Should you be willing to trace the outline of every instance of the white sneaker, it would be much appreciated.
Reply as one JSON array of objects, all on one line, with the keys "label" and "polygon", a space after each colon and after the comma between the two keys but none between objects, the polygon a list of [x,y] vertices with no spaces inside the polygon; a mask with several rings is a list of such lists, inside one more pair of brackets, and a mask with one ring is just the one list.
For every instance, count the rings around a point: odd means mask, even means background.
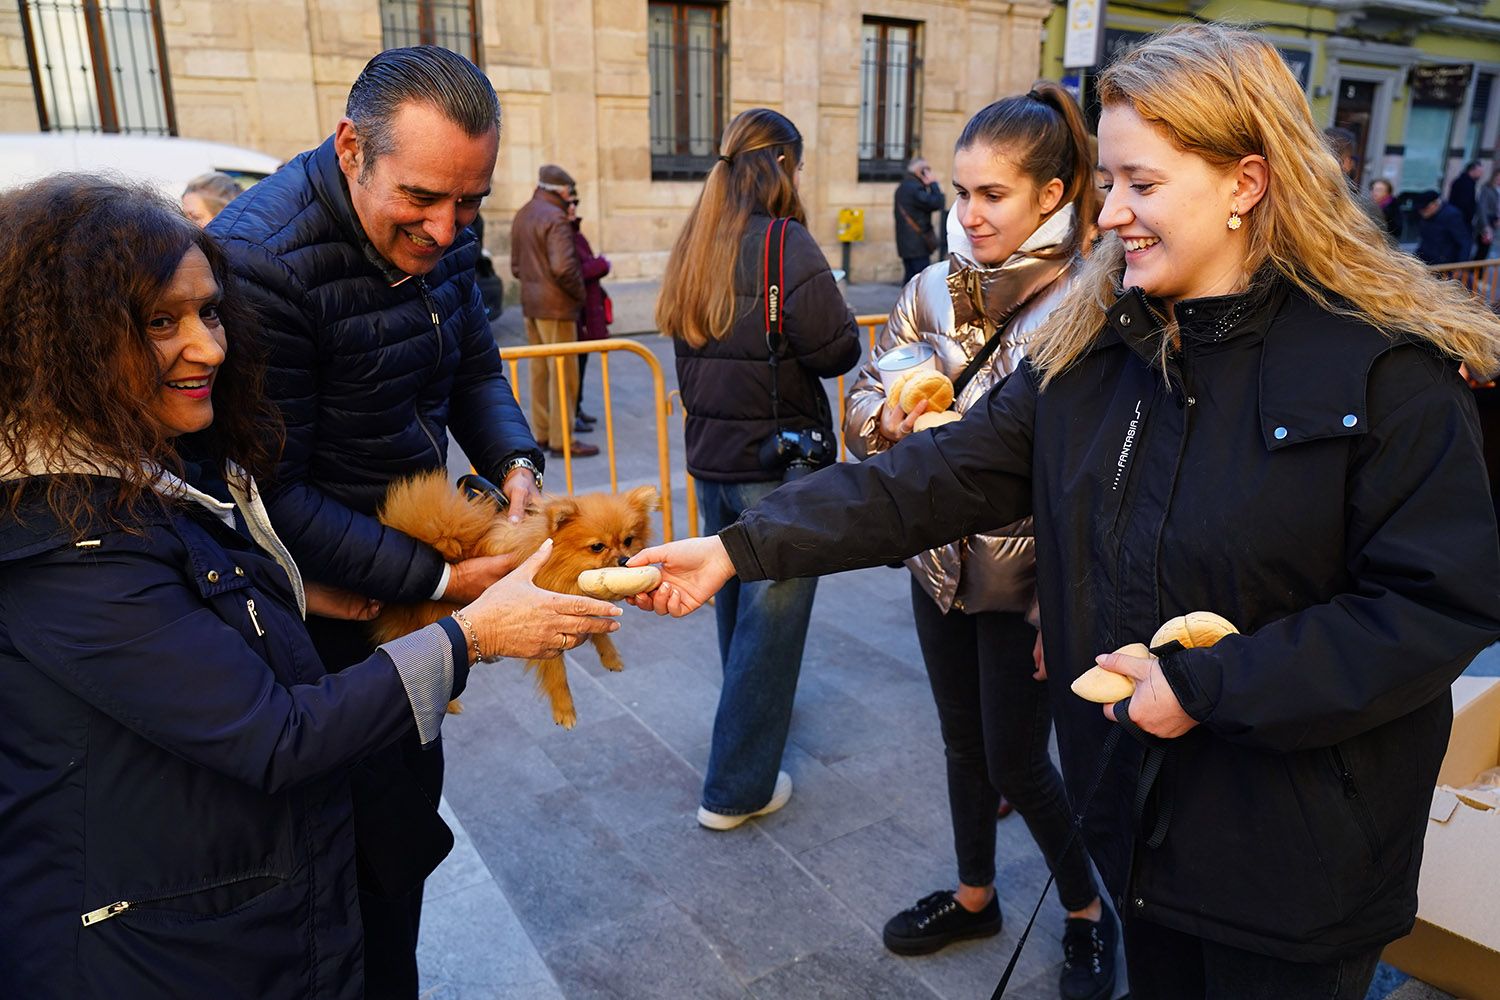
[{"label": "white sneaker", "polygon": [[727,815],[715,812],[700,806],[697,812],[697,821],[702,827],[717,831],[727,831],[735,828],[752,818],[771,814],[781,809],[788,801],[792,792],[792,780],[787,772],[779,771],[772,797],[764,807],[751,813],[735,815]]}]

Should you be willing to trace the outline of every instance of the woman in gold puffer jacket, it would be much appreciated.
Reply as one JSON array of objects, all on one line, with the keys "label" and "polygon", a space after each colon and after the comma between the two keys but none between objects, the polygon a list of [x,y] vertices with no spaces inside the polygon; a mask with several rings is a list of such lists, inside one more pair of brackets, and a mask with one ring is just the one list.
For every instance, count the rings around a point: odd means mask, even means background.
[{"label": "woman in gold puffer jacket", "polygon": [[[1102,906],[1081,845],[1069,845],[1070,816],[1062,781],[1048,754],[1051,718],[1039,648],[1034,613],[1035,569],[1031,518],[909,558],[914,618],[942,729],[959,881],[957,890],[938,890],[889,920],[883,936],[888,949],[907,955],[936,951],[954,940],[998,933],[1001,919],[995,896],[995,828],[1001,788],[1024,819],[1057,878],[1059,899],[1067,911],[1061,993],[1068,1000],[1106,996],[1113,983],[1114,924]],[[874,359],[899,346],[922,343],[934,350],[938,369],[958,385],[953,406],[960,414],[983,399],[1024,358],[1029,338],[1065,296],[1093,217],[1092,158],[1076,104],[1056,85],[1039,84],[1031,93],[994,103],[972,118],[958,141],[954,162],[955,212],[970,245],[919,273],[905,288],[873,352]],[[861,459],[895,446],[910,433],[927,403],[907,412],[887,397],[872,359],[849,392],[844,429],[849,448]]]}]

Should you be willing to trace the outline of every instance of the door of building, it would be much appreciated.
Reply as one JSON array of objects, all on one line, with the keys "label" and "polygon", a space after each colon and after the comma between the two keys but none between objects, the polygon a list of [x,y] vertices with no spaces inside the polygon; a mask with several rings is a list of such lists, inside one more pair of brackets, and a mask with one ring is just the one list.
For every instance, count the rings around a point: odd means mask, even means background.
[{"label": "door of building", "polygon": [[1349,130],[1355,137],[1355,156],[1354,181],[1362,190],[1372,117],[1378,83],[1347,79],[1340,81],[1333,125]]}]

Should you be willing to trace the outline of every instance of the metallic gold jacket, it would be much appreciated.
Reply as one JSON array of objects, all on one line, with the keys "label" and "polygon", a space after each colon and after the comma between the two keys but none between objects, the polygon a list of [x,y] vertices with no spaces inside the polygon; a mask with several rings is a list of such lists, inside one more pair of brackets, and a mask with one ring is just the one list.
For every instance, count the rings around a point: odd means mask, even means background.
[{"label": "metallic gold jacket", "polygon": [[[894,445],[878,432],[879,415],[886,396],[872,361],[898,345],[922,342],[936,349],[938,368],[955,381],[997,328],[1003,341],[954,401],[953,408],[962,413],[982,399],[998,381],[1013,371],[1024,355],[1031,335],[1063,297],[1074,278],[1070,261],[1033,256],[1065,243],[1074,223],[1071,205],[1044,223],[1004,264],[986,268],[959,254],[928,267],[906,285],[873,351],[871,362],[863,366],[847,397],[844,431],[849,450],[861,459]],[[991,533],[971,535],[951,544],[924,552],[905,561],[915,578],[945,613],[951,609],[967,612],[996,611],[1027,612],[1032,605],[1035,586],[1035,560],[1031,517]]]}]

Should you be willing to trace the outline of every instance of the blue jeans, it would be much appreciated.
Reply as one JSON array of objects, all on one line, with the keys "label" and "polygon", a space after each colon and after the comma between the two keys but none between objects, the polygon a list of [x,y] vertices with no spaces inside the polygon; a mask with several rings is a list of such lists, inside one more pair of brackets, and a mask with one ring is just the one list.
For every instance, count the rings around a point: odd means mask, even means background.
[{"label": "blue jeans", "polygon": [[[709,810],[726,816],[755,812],[770,802],[790,725],[794,697],[816,585],[816,578],[743,583],[735,576],[718,592],[715,605],[723,679],[701,804]],[[741,483],[696,481],[705,535],[713,534],[735,521],[740,513],[781,485],[780,481]]]}]

